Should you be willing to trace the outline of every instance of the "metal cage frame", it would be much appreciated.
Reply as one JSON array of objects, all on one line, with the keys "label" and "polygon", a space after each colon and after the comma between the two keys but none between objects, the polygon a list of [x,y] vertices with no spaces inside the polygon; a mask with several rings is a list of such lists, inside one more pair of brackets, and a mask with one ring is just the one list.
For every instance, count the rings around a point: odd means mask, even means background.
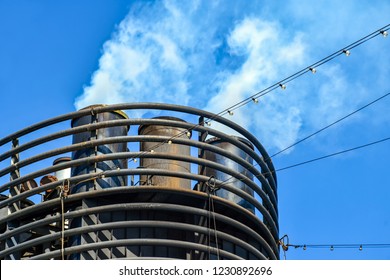
[{"label": "metal cage frame", "polygon": [[[134,259],[168,258],[183,259],[279,259],[279,234],[277,196],[277,180],[274,167],[268,154],[257,138],[236,123],[212,113],[186,106],[156,103],[126,103],[117,105],[94,106],[40,122],[0,139],[0,147],[11,144],[11,148],[0,154],[0,179],[9,176],[11,180],[0,185],[0,259],[106,259],[115,258]],[[190,147],[191,156],[150,151],[129,151],[96,155],[67,161],[54,165],[47,163],[54,157],[62,156],[83,149],[92,149],[105,144],[122,143],[136,145],[145,141],[160,145],[176,144]],[[130,161],[130,167],[81,174],[39,186],[34,182],[43,176],[69,168],[118,159]],[[171,119],[155,118],[131,118],[94,122],[45,134],[74,119],[125,110],[130,117],[146,110],[160,114],[185,116],[186,122]],[[95,131],[119,126],[131,127],[128,135],[89,140],[69,145],[69,138],[78,133]],[[136,166],[135,160],[148,158],[172,160],[189,163],[196,172],[184,172]],[[185,138],[156,135],[132,135],[132,126],[155,125],[178,128],[191,132],[191,137]],[[142,176],[160,176],[190,180],[193,185],[191,189],[171,188],[167,186],[137,185],[133,179]],[[126,185],[75,193],[70,192],[78,184],[117,176],[131,177],[131,181]],[[253,159],[253,165],[233,153],[207,143],[206,138],[211,136],[219,138],[244,151]],[[206,150],[232,160],[253,175],[254,180],[228,166],[203,158]],[[215,189],[222,188],[243,199],[256,209],[255,214],[239,205],[216,195]],[[206,120],[225,126],[253,145],[253,150],[232,136],[206,125]],[[229,175],[233,181],[224,181],[206,176],[202,170],[206,167],[214,169]],[[254,197],[235,187],[234,180],[242,182],[254,192]],[[32,202],[45,193],[53,196],[44,200]],[[196,118],[199,122],[187,122]],[[10,166],[5,162],[10,159]]]}]

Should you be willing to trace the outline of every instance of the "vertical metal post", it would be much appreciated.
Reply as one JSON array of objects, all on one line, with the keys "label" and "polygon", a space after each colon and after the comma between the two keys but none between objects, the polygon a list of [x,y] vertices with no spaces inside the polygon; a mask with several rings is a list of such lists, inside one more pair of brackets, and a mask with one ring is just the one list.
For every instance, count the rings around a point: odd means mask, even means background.
[{"label": "vertical metal post", "polygon": [[[195,235],[195,239],[196,243],[206,245],[209,243],[208,237],[206,234],[198,233],[199,234]],[[208,221],[207,217],[202,216],[198,216],[200,217],[197,217],[197,224],[200,226],[208,228]],[[195,251],[193,255],[195,259],[208,259],[208,255],[204,252]],[[198,141],[201,142],[205,142],[206,138],[207,138],[208,134],[207,132],[200,132],[199,130],[198,137]],[[206,192],[207,188],[205,187],[205,183],[202,182],[197,184],[197,190],[199,191]],[[205,153],[204,149],[199,149],[198,152],[198,158],[204,159],[205,155]],[[198,173],[201,175],[205,175],[205,166],[201,166],[199,165],[198,169]],[[199,124],[203,126],[204,126],[205,121],[203,116],[202,116],[200,117],[199,118]],[[205,199],[203,207],[204,211],[208,209],[208,201],[209,200]]]},{"label": "vertical metal post", "polygon": [[[91,123],[93,124],[98,122],[98,117],[92,108],[91,112],[92,116],[92,118]],[[91,140],[97,140],[98,138],[98,136],[97,129],[93,129],[95,130],[91,131]],[[95,161],[93,167],[95,175],[96,175],[97,171],[98,162]],[[94,149],[94,156],[97,157],[98,155],[98,146],[95,146]],[[93,189],[96,190],[97,190],[97,186],[96,177],[93,181]]]},{"label": "vertical metal post", "polygon": [[[208,134],[207,132],[199,132],[198,135],[198,141],[201,142],[205,142],[206,138],[207,138]],[[198,174],[203,175],[204,175],[205,171],[205,166],[198,165]],[[203,149],[199,149],[198,152],[198,158],[199,158],[203,159],[204,157],[205,152]],[[204,117],[202,116],[200,117],[199,118],[199,124],[203,126],[204,126]],[[204,185],[203,184],[197,184],[198,188],[198,191],[206,191],[199,188]]]},{"label": "vertical metal post", "polygon": [[[11,182],[19,178],[20,178],[20,171],[17,165],[20,159],[19,155],[17,152],[16,154],[12,154],[11,159],[11,165],[16,167],[14,171],[10,172],[10,180]],[[19,235],[14,235],[6,240],[6,248],[9,248],[15,246],[19,243]],[[21,209],[21,205],[20,201],[17,201],[8,206],[8,213],[10,214],[18,211]],[[9,197],[13,197],[21,193],[21,185],[15,185],[10,187],[9,192]],[[15,219],[7,222],[7,231],[12,230],[19,226],[19,221]],[[11,254],[5,259],[17,260],[21,258],[20,252],[15,252]],[[12,139],[12,150],[19,146],[19,139]]]}]

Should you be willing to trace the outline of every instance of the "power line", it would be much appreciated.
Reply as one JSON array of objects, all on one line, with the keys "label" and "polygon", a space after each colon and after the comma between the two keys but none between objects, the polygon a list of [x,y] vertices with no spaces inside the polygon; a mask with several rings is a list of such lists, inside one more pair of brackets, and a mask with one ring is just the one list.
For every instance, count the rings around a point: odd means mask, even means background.
[{"label": "power line", "polygon": [[286,258],[286,253],[289,249],[291,247],[296,249],[301,248],[305,251],[310,248],[315,249],[330,249],[328,250],[333,251],[336,249],[357,249],[361,251],[368,248],[373,249],[385,249],[390,248],[390,243],[358,243],[352,244],[354,243],[338,244],[291,244],[289,241],[289,237],[287,234],[285,235],[279,239],[279,244],[282,248],[284,255],[285,260]]},{"label": "power line", "polygon": [[317,249],[329,249],[332,251],[335,249],[359,249],[360,251],[364,249],[364,248],[379,249],[385,249],[390,248],[390,243],[385,243],[367,244],[363,243],[359,244],[355,243],[357,244],[299,244],[301,245],[293,244],[285,244],[285,247],[290,248],[288,247],[292,247],[296,249],[301,248],[304,250],[306,250],[310,248]]},{"label": "power line", "polygon": [[257,103],[259,98],[264,96],[274,90],[278,88],[286,89],[286,84],[296,79],[304,74],[308,72],[316,73],[316,69],[320,66],[334,59],[340,55],[344,54],[349,57],[351,50],[372,39],[380,35],[387,37],[390,24],[388,24],[383,27],[350,44],[339,50],[316,62],[289,76],[264,89],[241,101],[233,105],[217,114],[218,116],[222,116],[228,113],[231,114],[235,110],[253,101],[253,102]]},{"label": "power line", "polygon": [[[342,117],[309,135],[294,143],[274,154],[267,159],[265,160],[267,160],[274,157],[279,154],[293,147],[314,136],[336,124],[346,119],[368,107],[390,95],[390,92],[389,92],[359,108],[348,114]],[[329,155],[314,159],[304,162],[300,163],[280,169],[279,169],[274,172],[278,171],[291,168],[308,163],[336,155],[338,154],[347,152],[354,149],[350,149],[348,150],[339,152]],[[354,148],[355,149],[363,148],[363,147],[371,145],[388,140],[389,139],[383,139],[378,141]],[[222,185],[227,182],[232,183],[238,181],[242,181],[239,179],[234,179],[233,181],[229,181],[234,177],[230,177],[222,182]],[[257,162],[254,166],[255,167],[259,165]]]},{"label": "power line", "polygon": [[390,140],[390,137],[388,137],[383,139],[369,143],[352,148],[337,152],[327,155],[316,158],[302,162],[295,164],[282,168],[275,170],[275,172],[279,172],[280,171],[290,169],[299,166],[307,164],[313,162],[321,160],[338,155],[356,150],[360,149],[377,144]]},{"label": "power line", "polygon": [[[147,153],[152,151],[162,145],[171,143],[174,139],[179,137],[183,135],[200,126],[209,125],[211,121],[215,120],[217,117],[227,115],[225,114],[233,115],[233,111],[244,106],[249,103],[252,102],[258,103],[258,99],[273,91],[277,89],[277,88],[286,89],[286,84],[296,79],[306,73],[309,72],[315,73],[317,68],[322,65],[334,59],[340,55],[344,54],[348,56],[350,55],[350,51],[360,45],[380,35],[386,37],[390,28],[390,23],[381,28],[365,36],[341,49],[308,66],[297,72],[287,77],[264,89],[241,101],[229,107],[209,118],[178,134],[173,136],[167,140],[159,143],[152,147],[150,151],[139,152],[139,157]],[[129,159],[129,161],[134,161],[137,159],[134,157]]]},{"label": "power line", "polygon": [[269,157],[271,158],[275,157],[275,156],[280,154],[306,140],[316,135],[325,130],[338,123],[359,112],[373,104],[390,95],[390,92],[384,95],[365,105],[356,110],[341,118],[324,127],[309,135],[292,144],[276,153]]},{"label": "power line", "polygon": [[[302,162],[298,163],[292,165],[277,169],[274,172],[278,172],[296,167],[310,163],[321,160],[331,157],[349,152],[360,149],[370,146],[374,145],[390,140],[390,137],[388,137],[383,139],[355,147],[344,150],[316,158]],[[223,186],[227,184],[227,183],[231,183],[239,181],[242,181],[242,179],[235,179],[233,178],[235,177],[230,177],[221,183],[219,186]],[[262,173],[262,175],[266,175],[272,173],[272,172],[265,172],[267,173]],[[257,164],[253,166],[257,166],[259,164]],[[234,179],[233,181],[229,180]]]}]

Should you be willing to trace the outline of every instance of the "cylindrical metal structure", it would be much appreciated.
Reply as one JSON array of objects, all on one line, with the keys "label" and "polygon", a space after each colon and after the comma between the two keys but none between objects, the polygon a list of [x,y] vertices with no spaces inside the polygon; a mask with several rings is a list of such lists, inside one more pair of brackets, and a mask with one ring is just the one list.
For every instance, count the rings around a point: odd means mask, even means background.
[{"label": "cylindrical metal structure", "polygon": [[[8,214],[8,207],[2,207],[4,208],[0,208],[0,219],[1,219],[7,216]],[[0,227],[0,234],[4,232],[6,228],[6,224],[2,224]],[[0,201],[3,201],[7,199],[8,197],[8,196],[1,194],[0,195]]]},{"label": "cylindrical metal structure", "polygon": [[[0,162],[11,159],[11,164],[0,168],[0,177],[5,176],[11,180],[0,185],[0,259],[78,259],[83,260],[120,259],[182,259],[193,260],[216,259],[250,259],[254,260],[279,259],[279,233],[276,173],[268,154],[255,136],[229,119],[195,108],[171,104],[149,103],[127,103],[112,105],[97,105],[49,119],[33,125],[0,139],[0,146],[11,144],[10,149],[0,153]],[[132,115],[142,115],[146,110],[152,114],[181,116],[182,120],[174,117],[144,118],[128,118],[121,110],[130,110]],[[203,126],[205,118],[229,128],[242,138],[227,135],[216,126]],[[141,180],[128,187],[126,180],[130,176]],[[71,158],[59,158],[52,163],[50,159],[64,156],[71,153]],[[127,165],[127,160],[139,158],[140,166],[134,161]],[[72,120],[72,127],[54,131],[69,124]],[[127,134],[130,126],[139,128]],[[18,139],[22,137],[27,140],[20,145]],[[127,143],[131,143],[132,151],[127,150]],[[196,182],[195,189],[190,185]]]},{"label": "cylindrical metal structure", "polygon": [[[74,144],[112,137],[127,135],[129,128],[128,126],[114,126],[78,133],[73,135],[73,144]],[[105,106],[103,105],[96,105],[81,109],[84,110],[90,109],[92,114],[73,119],[71,124],[73,128],[76,127],[95,123],[128,118],[126,114],[122,111],[105,112],[96,114],[92,112],[95,108]],[[72,168],[72,176],[75,176],[83,174],[96,173],[103,171],[127,168],[127,159],[114,159],[116,160],[102,161],[88,165],[83,165]],[[112,143],[79,150],[72,152],[72,159],[74,160],[87,157],[96,157],[100,155],[113,153],[126,152],[127,148],[127,143]],[[103,189],[107,188],[127,185],[127,176],[122,176],[118,177],[96,178],[96,180],[82,183],[72,189],[72,193],[91,190],[92,189]]]},{"label": "cylindrical metal structure", "polygon": [[[58,180],[62,180],[67,179],[71,177],[71,168],[66,168],[58,170],[54,173],[54,175],[57,179]],[[58,165],[58,164],[71,161],[71,158],[69,157],[61,157],[59,158],[58,158],[53,161],[53,165]]]},{"label": "cylindrical metal structure", "polygon": [[[236,162],[222,155],[209,151],[205,151],[205,157],[206,159],[223,165],[247,177],[251,180],[253,180],[253,175],[245,168]],[[205,176],[213,176],[217,179],[228,183],[236,188],[244,191],[253,197],[254,191],[242,181],[232,178],[230,175],[218,170],[211,168],[205,168]],[[215,137],[207,140],[206,142],[211,145],[221,148],[235,155],[240,157],[252,165],[253,164],[253,160],[246,152],[229,142]],[[235,203],[249,210],[254,213],[255,209],[254,206],[244,199],[237,195],[224,189],[220,189],[216,191],[216,195]],[[234,138],[247,145],[253,150],[254,148],[252,144],[244,138],[232,136]]]},{"label": "cylindrical metal structure", "polygon": [[[141,125],[138,130],[138,134],[148,136],[152,135],[157,136],[165,136],[175,138],[173,139],[182,138],[187,139],[191,137],[187,130],[179,127],[156,125]],[[156,158],[141,158],[140,163],[141,168],[149,168],[162,169],[179,172],[190,172],[190,163],[176,160]],[[161,186],[173,188],[180,188],[191,189],[191,180],[175,177],[153,176],[140,176],[141,185],[148,185]],[[140,152],[154,152],[190,156],[190,147],[188,146],[176,144],[170,142],[165,145],[156,145],[156,142],[140,142]],[[154,118],[157,119],[162,119],[180,122],[186,122],[178,118],[165,116]]]}]

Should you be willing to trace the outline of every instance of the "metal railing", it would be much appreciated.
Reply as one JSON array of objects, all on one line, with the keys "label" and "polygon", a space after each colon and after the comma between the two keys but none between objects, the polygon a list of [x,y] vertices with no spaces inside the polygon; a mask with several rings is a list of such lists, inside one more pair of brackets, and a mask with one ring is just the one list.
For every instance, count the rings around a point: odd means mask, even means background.
[{"label": "metal railing", "polygon": [[[97,106],[56,117],[33,125],[0,139],[0,145],[4,151],[0,156],[0,194],[0,259],[62,259],[140,258],[231,259],[279,259],[279,244],[277,194],[277,181],[274,167],[265,149],[253,135],[232,121],[205,111],[185,106],[153,103],[132,103],[116,105]],[[171,130],[168,134],[160,133],[139,136],[135,128],[152,126]],[[131,118],[132,115],[139,115],[146,110],[157,115],[180,116],[184,121],[174,118]],[[106,130],[120,127],[131,127],[126,135],[98,135]],[[103,114],[117,113],[120,109],[126,111],[130,118],[122,114],[118,119],[106,120],[98,117]],[[232,136],[205,124],[206,120],[227,128],[240,138]],[[230,150],[207,141],[211,137],[216,137],[235,150]],[[53,174],[70,168],[73,173],[67,178],[56,178]],[[102,152],[108,147],[121,144],[127,146],[127,150]],[[53,159],[65,156],[70,157],[68,161],[53,165]],[[85,117],[91,117],[91,121],[75,126],[73,122]],[[180,178],[179,187],[171,188],[170,178]],[[158,178],[169,178],[164,185],[154,185]],[[75,141],[83,133],[87,133],[88,140]],[[143,143],[149,143],[148,150],[141,150]],[[180,187],[186,181],[191,188]],[[173,127],[179,129],[181,133],[172,132]],[[219,159],[207,158],[210,153]],[[50,174],[53,181],[45,181]],[[242,154],[236,154],[237,148]]]}]

